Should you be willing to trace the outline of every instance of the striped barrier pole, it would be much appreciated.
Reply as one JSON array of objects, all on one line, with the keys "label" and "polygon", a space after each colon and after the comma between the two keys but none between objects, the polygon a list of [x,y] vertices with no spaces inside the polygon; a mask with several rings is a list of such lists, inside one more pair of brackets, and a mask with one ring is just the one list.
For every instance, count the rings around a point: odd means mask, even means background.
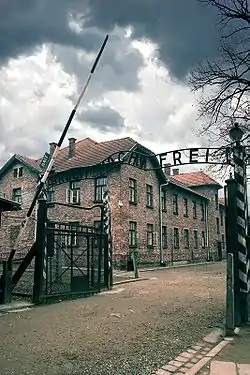
[{"label": "striped barrier pole", "polygon": [[238,144],[234,149],[234,175],[236,183],[236,196],[237,218],[237,249],[239,257],[239,279],[240,289],[241,311],[241,321],[245,323],[248,319],[247,317],[248,315],[247,296],[249,289],[249,260],[247,254],[246,240],[247,236],[247,193],[246,186],[247,182],[246,175],[246,159],[245,150],[242,146]]},{"label": "striped barrier pole", "polygon": [[111,224],[111,220],[110,199],[110,194],[108,190],[106,190],[103,194],[103,203],[104,207],[103,220],[103,225],[104,233],[106,233],[108,237],[108,288],[111,289],[113,285],[113,279],[112,258],[112,245]]}]

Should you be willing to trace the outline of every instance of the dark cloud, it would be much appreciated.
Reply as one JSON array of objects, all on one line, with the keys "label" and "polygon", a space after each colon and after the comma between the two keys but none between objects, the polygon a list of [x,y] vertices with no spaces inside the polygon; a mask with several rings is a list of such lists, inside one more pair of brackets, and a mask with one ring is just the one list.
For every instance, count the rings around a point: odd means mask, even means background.
[{"label": "dark cloud", "polygon": [[[93,80],[90,89],[90,93],[99,94],[108,90],[118,90],[122,89],[126,91],[135,91],[138,87],[138,71],[143,65],[143,59],[141,53],[136,49],[132,47],[129,39],[125,38],[123,34],[116,30],[116,32],[112,33],[107,46],[107,49],[102,56],[101,63],[98,68],[98,75],[99,79]],[[71,75],[73,74],[77,76],[79,84],[82,87],[84,80],[89,72],[91,66],[91,62],[87,62],[85,58],[80,58],[78,52],[75,48],[56,45],[52,49],[54,54],[59,62],[61,62],[64,70]],[[98,34],[98,30],[96,30],[96,34]]]},{"label": "dark cloud", "polygon": [[88,122],[92,127],[97,129],[103,132],[107,132],[118,133],[124,126],[124,119],[118,112],[111,108],[107,106],[103,106],[101,107],[91,108],[83,112],[78,115],[78,120]]},{"label": "dark cloud", "polygon": [[[112,30],[115,25],[122,26],[132,25],[135,37],[146,37],[157,43],[159,47],[159,56],[168,66],[175,77],[182,79],[197,62],[206,55],[213,56],[217,53],[216,43],[218,36],[215,23],[215,15],[213,9],[200,5],[197,0],[127,0],[122,2],[115,0],[10,0],[1,0],[0,5],[0,57],[5,58],[18,55],[39,44],[49,42],[66,46],[81,47],[89,51],[97,51],[103,39],[103,32],[96,33],[96,28],[103,31]],[[68,26],[69,14],[79,18],[83,15],[85,30],[81,33],[76,33]],[[114,53],[110,48],[110,59]],[[120,51],[122,55],[122,45]]]}]

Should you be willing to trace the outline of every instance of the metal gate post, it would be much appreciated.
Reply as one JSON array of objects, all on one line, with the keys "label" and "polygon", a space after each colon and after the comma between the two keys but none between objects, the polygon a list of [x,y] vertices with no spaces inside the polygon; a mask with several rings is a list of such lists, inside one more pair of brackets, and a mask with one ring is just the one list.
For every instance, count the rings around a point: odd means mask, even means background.
[{"label": "metal gate post", "polygon": [[226,245],[228,254],[233,254],[234,290],[234,326],[236,327],[241,325],[240,306],[240,296],[239,273],[239,255],[237,245],[237,223],[236,219],[237,215],[236,200],[236,182],[231,176],[226,182],[227,184],[225,189],[226,207],[226,226],[225,224],[226,232]]},{"label": "metal gate post", "polygon": [[111,225],[111,220],[110,199],[110,194],[108,190],[104,192],[103,196],[104,214],[103,221],[104,231],[107,235],[108,239],[107,238],[108,244],[108,288],[111,289],[113,285],[113,275],[112,254],[112,246]]},{"label": "metal gate post", "polygon": [[247,322],[248,318],[247,293],[248,295],[248,278],[249,260],[247,256],[246,238],[247,234],[247,214],[246,181],[246,166],[245,149],[241,146],[240,142],[236,142],[236,145],[234,149],[234,176],[236,181],[236,185],[237,223],[237,247],[239,255],[239,268],[240,290],[241,318],[241,322]]},{"label": "metal gate post", "polygon": [[42,197],[38,199],[38,209],[37,222],[36,241],[36,245],[35,268],[34,274],[33,297],[33,303],[38,305],[41,301],[41,297],[43,292],[43,267],[45,247],[45,226],[47,215],[47,207],[46,200]]}]

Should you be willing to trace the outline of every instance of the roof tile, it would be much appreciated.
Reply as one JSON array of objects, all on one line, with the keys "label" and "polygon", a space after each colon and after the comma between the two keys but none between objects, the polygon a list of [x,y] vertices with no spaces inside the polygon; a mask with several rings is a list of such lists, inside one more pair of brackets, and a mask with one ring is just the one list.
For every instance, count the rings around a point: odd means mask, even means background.
[{"label": "roof tile", "polygon": [[176,175],[172,176],[173,179],[185,184],[186,185],[191,187],[192,186],[212,185],[216,185],[221,186],[218,182],[206,174],[202,171],[196,171],[198,172],[193,172],[183,173]]}]

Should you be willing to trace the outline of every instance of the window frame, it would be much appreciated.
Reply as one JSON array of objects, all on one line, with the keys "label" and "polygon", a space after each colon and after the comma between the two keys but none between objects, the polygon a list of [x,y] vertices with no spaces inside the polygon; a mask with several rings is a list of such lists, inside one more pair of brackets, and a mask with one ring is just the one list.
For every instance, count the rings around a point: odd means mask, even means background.
[{"label": "window frame", "polygon": [[201,221],[204,221],[205,219],[205,205],[202,201],[201,203]]},{"label": "window frame", "polygon": [[137,203],[137,180],[136,180],[133,178],[129,178],[129,203],[132,204],[136,205]]},{"label": "window frame", "polygon": [[149,223],[147,223],[146,233],[147,235],[147,248],[148,248],[152,249],[154,246],[154,228],[153,224]]},{"label": "window frame", "polygon": [[192,202],[193,204],[193,219],[197,219],[197,201],[193,200]]},{"label": "window frame", "polygon": [[161,189],[161,208],[163,212],[166,212],[167,210],[167,197],[166,190]]},{"label": "window frame", "polygon": [[[133,248],[137,247],[137,222],[133,221],[129,221],[129,248]],[[134,225],[134,228],[131,228],[131,225]]]},{"label": "window frame", "polygon": [[198,249],[199,245],[198,234],[198,230],[193,230],[193,235],[194,245],[194,249]]},{"label": "window frame", "polygon": [[189,249],[190,246],[190,242],[189,229],[184,228],[183,237],[184,235],[184,247],[185,249]]},{"label": "window frame", "polygon": [[80,204],[80,186],[77,185],[78,181],[73,181],[69,182],[69,187],[66,191],[66,195],[67,203],[73,204],[76,205]]},{"label": "window frame", "polygon": [[178,194],[174,193],[172,198],[173,210],[173,214],[178,216],[178,210],[179,212],[178,205]]},{"label": "window frame", "polygon": [[149,184],[146,184],[146,207],[149,208],[153,208],[153,186]]},{"label": "window frame", "polygon": [[[96,178],[94,181],[94,203],[102,203],[103,201],[103,195],[104,193],[107,189],[107,177],[103,177],[99,178]],[[98,184],[98,180],[99,182],[100,180],[104,183],[100,184]],[[100,190],[100,194],[98,193]]]},{"label": "window frame", "polygon": [[180,239],[179,228],[175,227],[173,229],[173,245],[174,249],[180,249]]},{"label": "window frame", "polygon": [[[13,188],[12,191],[12,197],[14,202],[21,204],[22,202],[22,188],[20,187],[16,188]],[[19,194],[15,194],[16,191],[17,193],[17,191],[21,193]],[[18,197],[20,199],[15,199]]]},{"label": "window frame", "polygon": [[183,215],[184,217],[188,217],[188,198],[183,197],[185,198],[183,198],[184,206],[184,211]]},{"label": "window frame", "polygon": [[206,236],[205,231],[202,231],[201,234],[201,247],[204,249],[206,246]]},{"label": "window frame", "polygon": [[13,177],[15,178],[19,178],[23,176],[23,167],[21,166],[22,167],[17,167],[13,169]]},{"label": "window frame", "polygon": [[166,225],[162,225],[162,248],[165,249],[168,247],[168,240],[167,227]]}]

